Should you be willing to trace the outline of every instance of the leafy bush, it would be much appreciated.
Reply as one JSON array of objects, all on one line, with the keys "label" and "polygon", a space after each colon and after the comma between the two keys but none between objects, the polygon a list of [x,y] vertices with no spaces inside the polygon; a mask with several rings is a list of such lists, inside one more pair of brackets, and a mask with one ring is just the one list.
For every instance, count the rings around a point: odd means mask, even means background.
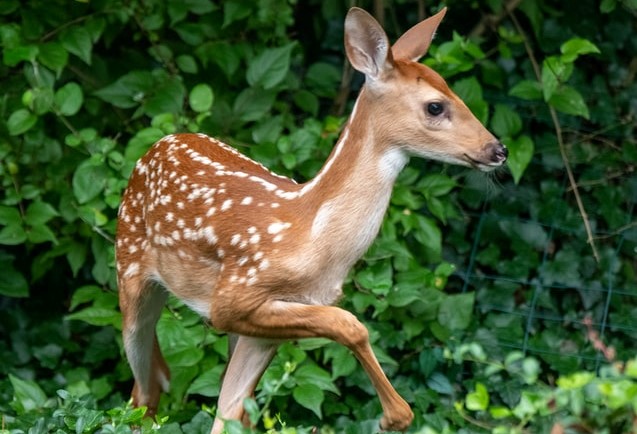
[{"label": "leafy bush", "polygon": [[[367,324],[376,353],[394,383],[416,410],[415,430],[422,432],[485,431],[499,432],[546,431],[547,427],[584,425],[602,429],[634,429],[634,362],[627,363],[623,371],[600,367],[602,358],[586,338],[586,313],[622,361],[634,356],[636,297],[635,253],[637,238],[634,214],[637,191],[635,125],[637,93],[634,59],[637,53],[634,0],[499,1],[448,1],[449,13],[425,62],[439,71],[479,118],[510,147],[509,171],[486,180],[461,169],[416,160],[400,175],[380,236],[346,283],[344,305]],[[361,81],[342,67],[342,24],[346,2],[172,0],[66,2],[0,1],[1,84],[4,91],[0,131],[0,285],[1,368],[12,376],[0,381],[0,412],[9,431],[126,432],[131,422],[150,432],[204,432],[212,419],[205,406],[215,403],[228,342],[172,298],[158,325],[159,339],[173,374],[171,393],[162,398],[159,423],[140,422],[141,413],[124,405],[132,380],[121,350],[112,243],[117,206],[134,163],[157,138],[178,131],[202,131],[230,143],[276,171],[303,180],[313,176],[327,157],[344,121],[344,113]],[[323,426],[324,432],[373,432],[381,410],[369,383],[349,351],[322,339],[282,345],[254,400],[247,403],[251,417],[267,429],[287,430],[281,423]],[[393,37],[418,20],[415,4],[388,1],[385,27]],[[597,392],[582,403],[582,390]],[[508,431],[498,425],[504,417]]]}]

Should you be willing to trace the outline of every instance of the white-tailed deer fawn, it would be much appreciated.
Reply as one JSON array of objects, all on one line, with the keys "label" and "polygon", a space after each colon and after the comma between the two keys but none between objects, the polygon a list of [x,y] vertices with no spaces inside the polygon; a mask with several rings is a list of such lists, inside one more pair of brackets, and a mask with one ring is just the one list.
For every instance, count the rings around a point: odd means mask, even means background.
[{"label": "white-tailed deer fawn", "polygon": [[146,405],[153,415],[158,405],[160,391],[168,389],[169,371],[160,350],[154,329],[169,290],[218,329],[237,336],[222,385],[212,434],[222,432],[224,419],[243,419],[243,400],[251,395],[281,341],[319,336],[331,339],[349,348],[361,363],[377,391],[384,414],[380,422],[382,429],[405,430],[413,420],[412,410],[390,384],[373,353],[365,326],[352,314],[333,305],[341,295],[341,287],[348,271],[374,240],[386,210],[395,179],[411,155],[488,170],[501,166],[507,157],[507,149],[487,131],[435,71],[417,62],[426,52],[445,10],[411,28],[391,47],[381,26],[367,12],[353,7],[345,20],[345,46],[348,60],[367,77],[351,115],[331,155],[314,179],[301,185],[277,175],[223,143],[201,134],[171,134],[158,142],[136,164],[119,211],[116,251],[124,345],[136,381],[132,394],[135,405]]}]

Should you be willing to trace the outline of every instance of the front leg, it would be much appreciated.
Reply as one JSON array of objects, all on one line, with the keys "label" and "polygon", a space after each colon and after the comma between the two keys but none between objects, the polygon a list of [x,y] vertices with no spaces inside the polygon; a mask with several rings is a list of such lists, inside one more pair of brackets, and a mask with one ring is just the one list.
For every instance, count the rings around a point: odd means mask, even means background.
[{"label": "front leg", "polygon": [[[413,420],[413,414],[408,404],[393,388],[383,371],[372,350],[367,329],[353,314],[337,307],[308,305],[293,302],[277,301],[266,301],[248,315],[233,315],[227,310],[213,311],[213,321],[217,327],[230,332],[248,336],[271,339],[294,339],[316,337],[327,337],[345,346],[351,350],[364,368],[378,394],[384,413],[381,423],[381,429],[403,431],[407,429]],[[238,354],[234,354],[233,360]]]},{"label": "front leg", "polygon": [[234,344],[231,348],[231,356],[223,380],[218,403],[217,413],[211,434],[219,434],[223,432],[223,424],[225,420],[245,420],[243,403],[244,399],[252,396],[255,388],[261,376],[275,354],[278,343],[262,339],[244,336],[233,336]]}]

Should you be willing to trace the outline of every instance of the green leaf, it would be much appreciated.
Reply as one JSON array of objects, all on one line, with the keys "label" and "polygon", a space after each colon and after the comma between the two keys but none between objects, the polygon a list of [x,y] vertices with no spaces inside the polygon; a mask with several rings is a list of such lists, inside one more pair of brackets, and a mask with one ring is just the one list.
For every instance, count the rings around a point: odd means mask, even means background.
[{"label": "green leaf", "polygon": [[264,116],[270,110],[275,99],[276,94],[274,92],[262,90],[257,88],[248,88],[241,92],[236,99],[233,108],[234,113],[238,116],[240,120],[247,122],[257,120]]},{"label": "green leaf", "polygon": [[572,62],[576,60],[579,55],[593,53],[600,53],[599,48],[594,44],[588,40],[580,38],[572,38],[566,42],[559,48],[562,53],[562,60],[566,62]]},{"label": "green leaf", "polygon": [[32,128],[36,123],[38,119],[34,114],[29,111],[25,109],[18,109],[12,113],[7,121],[7,127],[10,135],[14,136],[22,134],[26,132]]},{"label": "green leaf", "polygon": [[68,62],[68,52],[61,43],[54,42],[40,44],[39,47],[38,60],[44,65],[54,71],[58,77],[66,66]]},{"label": "green leaf", "polygon": [[292,43],[282,47],[266,49],[249,62],[246,74],[246,79],[251,86],[261,85],[265,90],[270,89],[282,82],[288,73],[290,65],[290,56],[295,43]]},{"label": "green leaf", "polygon": [[114,308],[110,308],[91,306],[66,316],[65,317],[66,320],[80,320],[92,325],[99,326],[103,326],[112,325],[121,330],[121,314]]},{"label": "green leaf", "polygon": [[27,235],[25,231],[20,222],[16,223],[13,223],[6,226],[0,230],[0,244],[9,245],[18,245],[23,243],[27,239]]},{"label": "green leaf", "polygon": [[449,295],[441,302],[438,314],[438,322],[444,327],[450,330],[465,330],[469,325],[471,321],[475,296],[474,292],[461,294]]},{"label": "green leaf", "polygon": [[486,387],[481,383],[477,381],[475,390],[467,395],[466,400],[466,405],[467,409],[474,411],[483,411],[487,409],[489,404],[489,394]]},{"label": "green leaf", "polygon": [[55,96],[55,103],[61,115],[70,116],[75,115],[80,109],[84,100],[82,89],[76,82],[70,82],[65,85],[56,91]]},{"label": "green leaf", "polygon": [[311,384],[316,386],[323,390],[332,391],[330,392],[338,393],[338,389],[335,385],[329,372],[314,364],[310,363],[305,363],[294,372],[294,377],[298,385]]},{"label": "green leaf", "polygon": [[42,224],[47,222],[60,214],[57,211],[53,206],[46,202],[40,201],[35,201],[30,204],[27,209],[25,215],[25,222],[30,225]]},{"label": "green leaf", "polygon": [[6,206],[0,206],[0,224],[4,225],[21,224],[22,218],[20,212],[17,208]]},{"label": "green leaf", "polygon": [[0,294],[4,296],[15,297],[29,297],[29,290],[28,283],[24,276],[14,268],[10,261],[0,261],[0,267],[2,271],[0,274]]},{"label": "green leaf", "polygon": [[483,123],[486,123],[488,116],[488,104],[484,101],[482,87],[479,81],[475,77],[471,77],[459,80],[453,84],[452,88],[465,103],[476,117]]},{"label": "green leaf", "polygon": [[224,28],[236,21],[240,20],[249,16],[251,12],[251,8],[246,3],[237,1],[225,1],[224,4],[224,20],[222,26]]},{"label": "green leaf", "polygon": [[554,93],[562,83],[565,83],[570,77],[573,71],[573,64],[563,62],[558,56],[550,56],[545,59],[542,66],[541,76],[543,97],[545,102],[549,102]]},{"label": "green leaf", "polygon": [[6,66],[13,67],[24,61],[31,62],[35,60],[39,52],[38,47],[34,45],[30,45],[24,46],[21,45],[16,47],[6,48],[3,51],[3,62]]},{"label": "green leaf", "polygon": [[320,103],[318,97],[312,93],[306,90],[300,90],[295,92],[293,98],[294,98],[294,102],[298,107],[312,116],[316,116],[318,112]]},{"label": "green leaf", "polygon": [[159,77],[154,83],[154,89],[150,92],[143,105],[145,113],[152,117],[165,113],[177,113],[181,112],[186,91],[182,82],[178,77],[169,77]]},{"label": "green leaf", "polygon": [[213,90],[209,85],[205,84],[199,84],[194,86],[189,95],[189,103],[192,109],[198,113],[207,112],[211,109],[213,103],[214,97]]},{"label": "green leaf", "polygon": [[536,81],[530,80],[523,80],[518,83],[509,90],[509,95],[517,97],[522,99],[529,100],[538,100],[542,99],[542,87],[540,83]]},{"label": "green leaf", "polygon": [[187,390],[187,394],[197,394],[209,397],[215,397],[219,396],[222,377],[225,369],[225,365],[218,365],[213,368],[206,370],[193,381]]},{"label": "green leaf", "polygon": [[501,104],[496,104],[494,113],[490,123],[493,130],[498,137],[515,137],[520,131],[522,127],[522,121],[519,115],[508,106]]},{"label": "green leaf", "polygon": [[152,74],[147,71],[131,71],[118,79],[109,85],[94,92],[95,95],[105,101],[119,108],[131,108],[139,105],[146,93],[152,91],[154,80]]},{"label": "green leaf", "polygon": [[63,47],[71,53],[77,56],[87,64],[90,66],[91,62],[92,42],[90,33],[83,27],[75,26],[61,33],[60,39]]},{"label": "green leaf", "polygon": [[9,379],[14,390],[14,399],[24,413],[41,408],[46,404],[47,398],[44,392],[36,382],[22,379],[11,374],[9,374]]},{"label": "green leaf", "polygon": [[85,203],[98,196],[103,190],[106,185],[108,179],[109,171],[104,165],[94,163],[92,160],[88,159],[80,164],[73,175],[72,184],[75,196],[80,204]]},{"label": "green leaf", "polygon": [[588,120],[590,116],[588,108],[581,93],[575,89],[569,86],[562,86],[550,97],[549,104],[559,111],[568,114],[583,117]]},{"label": "green leaf", "polygon": [[317,417],[322,418],[321,407],[324,400],[324,392],[318,386],[311,384],[302,384],[294,388],[292,395],[296,402],[306,408],[312,411]]},{"label": "green leaf", "polygon": [[148,151],[151,146],[165,135],[164,131],[155,127],[150,127],[139,130],[130,140],[125,150],[125,159],[128,161],[135,162]]},{"label": "green leaf", "polygon": [[51,229],[47,225],[43,224],[35,224],[27,230],[27,237],[29,241],[36,244],[45,242],[49,241],[57,243],[57,239],[55,235]]},{"label": "green leaf", "polygon": [[70,248],[66,255],[67,260],[71,268],[74,278],[77,274],[86,261],[87,255],[87,249],[85,245],[78,243],[73,243]]},{"label": "green leaf", "polygon": [[175,61],[180,70],[186,73],[195,74],[198,72],[198,67],[194,57],[190,55],[181,55],[176,57]]},{"label": "green leaf", "polygon": [[441,231],[434,220],[419,214],[415,216],[417,224],[417,228],[414,232],[414,236],[430,254],[433,261],[439,258],[442,250],[442,236]]},{"label": "green leaf", "polygon": [[531,138],[525,135],[523,135],[514,140],[508,137],[502,138],[502,142],[507,146],[509,153],[507,164],[513,176],[515,183],[518,184],[522,176],[533,156],[534,152],[534,144]]},{"label": "green leaf", "polygon": [[456,180],[447,175],[439,174],[431,174],[423,177],[418,183],[418,188],[422,190],[426,198],[443,196],[449,193],[457,184]]},{"label": "green leaf", "polygon": [[426,381],[427,386],[438,393],[446,395],[451,395],[455,392],[449,380],[446,376],[439,372],[434,372]]}]

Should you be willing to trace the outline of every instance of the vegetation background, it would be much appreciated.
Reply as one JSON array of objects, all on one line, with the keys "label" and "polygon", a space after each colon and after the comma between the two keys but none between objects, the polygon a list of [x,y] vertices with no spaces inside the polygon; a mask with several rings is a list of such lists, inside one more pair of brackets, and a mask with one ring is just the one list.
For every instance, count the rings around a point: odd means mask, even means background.
[{"label": "vegetation background", "polygon": [[[230,143],[276,171],[303,181],[316,173],[330,151],[363,80],[343,61],[342,30],[345,13],[352,4],[375,13],[392,39],[445,4],[450,9],[424,62],[440,72],[480,119],[510,147],[509,168],[487,178],[467,170],[414,160],[400,177],[379,238],[350,276],[342,305],[364,320],[386,372],[417,413],[412,433],[637,433],[637,228],[636,221],[637,5],[636,0],[451,0],[445,1],[365,0],[89,0],[0,0],[0,312],[0,433],[126,433],[139,424],[142,432],[207,433],[210,427],[228,341],[172,298],[158,325],[160,342],[172,372],[172,390],[162,398],[159,420],[148,422],[126,404],[133,381],[122,351],[113,252],[116,211],[133,164],[157,138],[178,131],[206,132]],[[369,383],[349,351],[323,339],[283,345],[254,398],[245,403],[258,432],[375,432],[381,409]],[[236,424],[227,424],[231,434],[247,431]]]}]

